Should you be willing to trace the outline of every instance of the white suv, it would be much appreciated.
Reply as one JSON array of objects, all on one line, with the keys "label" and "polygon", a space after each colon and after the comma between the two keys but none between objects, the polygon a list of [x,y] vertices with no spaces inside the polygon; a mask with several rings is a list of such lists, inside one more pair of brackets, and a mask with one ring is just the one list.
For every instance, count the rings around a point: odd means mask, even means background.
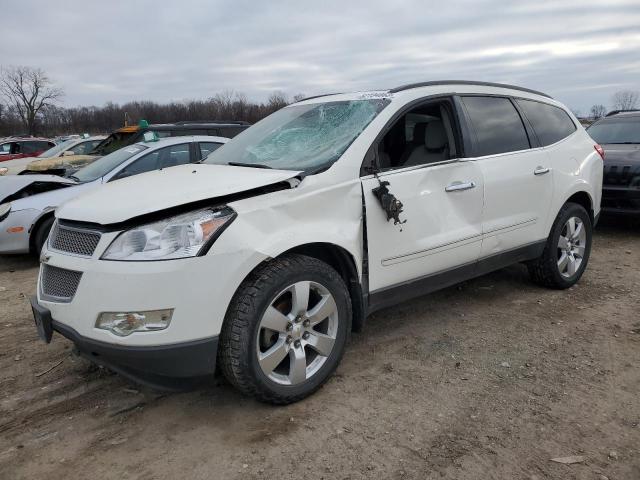
[{"label": "white suv", "polygon": [[110,183],[63,205],[43,254],[37,296],[32,303],[38,331],[47,342],[55,330],[73,341],[82,354],[127,376],[156,385],[168,385],[173,379],[214,374],[216,364],[235,387],[264,401],[281,404],[297,401],[320,387],[338,366],[351,330],[360,330],[371,311],[519,262],[525,262],[534,281],[551,288],[566,288],[577,282],[588,265],[593,226],[599,215],[603,168],[601,151],[565,106],[539,92],[506,85],[453,81],[416,84],[385,91],[330,95],[304,100],[275,112],[211,154],[202,164],[180,166]]}]

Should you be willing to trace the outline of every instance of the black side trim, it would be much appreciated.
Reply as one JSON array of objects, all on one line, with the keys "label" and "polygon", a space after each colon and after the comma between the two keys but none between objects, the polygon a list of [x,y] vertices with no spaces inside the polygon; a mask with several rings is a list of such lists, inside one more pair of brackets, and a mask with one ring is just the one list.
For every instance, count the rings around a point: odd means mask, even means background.
[{"label": "black side trim", "polygon": [[374,291],[369,294],[368,313],[420,296],[436,291],[466,280],[480,276],[516,263],[538,258],[542,254],[547,240],[542,240],[519,248],[497,254],[450,269],[439,272],[423,277]]},{"label": "black side trim", "polygon": [[154,346],[123,346],[98,341],[84,337],[72,328],[53,319],[53,330],[58,332],[73,342],[81,355],[94,363],[105,366],[136,382],[155,388],[167,390],[180,390],[192,386],[193,377],[212,376],[215,371],[218,341],[218,336],[199,340],[168,345]]},{"label": "black side trim", "polygon": [[400,86],[389,90],[390,93],[394,93],[410,89],[430,86],[453,85],[462,85],[485,86],[510,89],[531,93],[543,96],[551,99],[552,97],[542,92],[531,89],[507,84],[488,82],[484,82],[464,80],[443,80],[441,81],[431,81],[414,83]]}]

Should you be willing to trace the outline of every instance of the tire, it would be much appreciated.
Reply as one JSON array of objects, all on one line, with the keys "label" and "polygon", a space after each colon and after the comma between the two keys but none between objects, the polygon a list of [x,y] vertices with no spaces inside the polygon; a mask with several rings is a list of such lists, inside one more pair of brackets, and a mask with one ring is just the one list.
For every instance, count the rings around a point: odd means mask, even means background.
[{"label": "tire", "polygon": [[[573,203],[566,203],[559,212],[553,225],[542,255],[538,259],[528,262],[527,266],[531,279],[538,284],[549,288],[560,289],[565,289],[574,285],[578,282],[585,270],[589,259],[592,241],[592,222],[586,210],[581,205]],[[574,222],[575,235],[571,233],[569,223],[572,218]],[[572,257],[577,262],[572,264]],[[572,252],[571,256],[568,252]]]},{"label": "tire", "polygon": [[50,232],[52,226],[54,222],[54,217],[52,215],[47,218],[41,222],[37,229],[34,233],[34,238],[33,242],[34,250],[35,255],[39,256],[46,241]]},{"label": "tire", "polygon": [[[320,260],[302,255],[294,254],[277,258],[258,268],[240,285],[229,306],[222,328],[218,353],[218,363],[229,382],[242,392],[264,402],[282,405],[299,401],[316,391],[334,372],[342,358],[351,329],[352,313],[350,297],[344,281],[334,269]],[[309,291],[308,301],[304,302],[305,290]]]}]

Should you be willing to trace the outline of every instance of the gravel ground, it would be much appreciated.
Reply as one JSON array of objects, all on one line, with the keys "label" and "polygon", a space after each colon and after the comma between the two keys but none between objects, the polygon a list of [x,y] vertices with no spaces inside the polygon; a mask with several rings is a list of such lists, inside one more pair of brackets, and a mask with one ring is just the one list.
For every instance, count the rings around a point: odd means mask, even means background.
[{"label": "gravel ground", "polygon": [[[289,407],[270,407],[241,396],[225,383],[215,381],[189,393],[163,395],[142,388],[73,356],[70,342],[58,335],[48,347],[37,339],[27,299],[34,293],[38,262],[28,257],[0,257],[0,479],[102,479],[211,478],[320,479],[408,478],[431,479],[640,479],[640,268],[640,223],[611,219],[599,225],[589,267],[579,285],[567,291],[544,290],[529,282],[524,268],[519,265],[371,315],[364,332],[354,335],[336,375],[314,396]],[[553,457],[582,456],[581,462],[569,465],[552,462]]]}]

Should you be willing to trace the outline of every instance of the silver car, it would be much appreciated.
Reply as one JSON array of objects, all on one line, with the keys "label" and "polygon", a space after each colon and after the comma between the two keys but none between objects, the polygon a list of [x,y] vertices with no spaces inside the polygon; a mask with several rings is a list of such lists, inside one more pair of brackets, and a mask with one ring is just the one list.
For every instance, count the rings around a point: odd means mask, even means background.
[{"label": "silver car", "polygon": [[185,136],[139,142],[120,149],[93,162],[67,177],[43,175],[0,176],[0,254],[33,253],[39,254],[53,223],[55,209],[64,202],[76,197],[82,193],[108,182],[150,171],[199,161],[223,144],[227,142],[228,138],[211,136]]}]

